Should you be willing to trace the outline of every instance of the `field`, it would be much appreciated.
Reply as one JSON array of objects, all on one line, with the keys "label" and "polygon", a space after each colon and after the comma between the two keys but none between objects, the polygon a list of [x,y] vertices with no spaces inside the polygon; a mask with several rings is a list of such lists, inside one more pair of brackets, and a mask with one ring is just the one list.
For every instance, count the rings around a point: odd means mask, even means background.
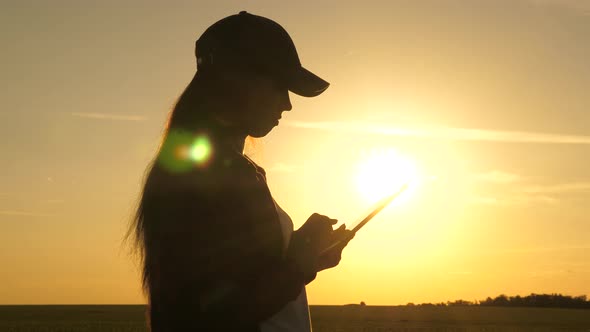
[{"label": "field", "polygon": [[[431,332],[460,332],[483,331],[487,332],[522,331],[548,332],[553,331],[590,331],[590,310],[541,308],[462,307],[416,307],[394,306],[363,306],[350,305],[346,306],[310,306],[314,332],[350,332],[354,331],[369,332]],[[146,331],[144,320],[144,306],[138,305],[75,305],[69,306],[52,305],[48,306],[0,306],[0,332],[62,332],[71,331],[92,332],[96,331],[119,332]]]}]

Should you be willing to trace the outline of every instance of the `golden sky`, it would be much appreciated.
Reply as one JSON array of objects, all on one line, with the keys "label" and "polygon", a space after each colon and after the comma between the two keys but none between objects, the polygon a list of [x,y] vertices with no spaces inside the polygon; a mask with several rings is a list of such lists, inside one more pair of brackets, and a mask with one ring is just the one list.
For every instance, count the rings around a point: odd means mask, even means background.
[{"label": "golden sky", "polygon": [[[251,155],[268,171],[269,186],[279,204],[290,214],[297,228],[315,211],[351,224],[372,205],[359,181],[374,181],[366,174],[406,174],[405,164],[419,179],[420,185],[369,223],[345,249],[341,266],[321,273],[307,288],[310,304],[437,302],[458,299],[472,300],[500,294],[561,293],[572,295],[590,294],[590,61],[590,5],[585,0],[419,1],[169,1],[98,1],[9,2],[0,13],[0,73],[0,152],[0,304],[95,304],[146,303],[139,289],[139,272],[119,244],[135,205],[145,167],[154,154],[168,110],[195,73],[194,42],[206,27],[223,17],[244,10],[276,20],[292,35],[303,64],[332,83],[330,88],[318,98],[292,97],[293,111],[284,114],[280,125],[257,144]],[[394,163],[391,173],[371,169],[383,156]]]}]

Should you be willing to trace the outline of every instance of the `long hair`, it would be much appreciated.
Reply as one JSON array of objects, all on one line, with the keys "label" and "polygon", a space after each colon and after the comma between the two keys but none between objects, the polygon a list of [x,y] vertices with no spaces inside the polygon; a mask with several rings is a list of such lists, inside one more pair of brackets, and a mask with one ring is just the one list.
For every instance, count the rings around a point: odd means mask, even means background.
[{"label": "long hair", "polygon": [[155,240],[157,236],[156,231],[157,227],[154,218],[146,218],[146,208],[147,193],[153,192],[154,180],[157,175],[158,161],[164,144],[174,129],[181,129],[190,130],[198,126],[200,121],[208,116],[209,111],[204,105],[215,92],[213,79],[205,72],[198,71],[176,101],[169,114],[156,155],[147,166],[144,176],[142,189],[137,203],[137,207],[123,241],[130,244],[132,256],[138,261],[141,268],[141,288],[148,301],[146,315],[148,326],[150,328],[150,308],[152,304],[151,294],[156,285],[155,275],[157,274],[158,263],[155,255],[159,245]]},{"label": "long hair", "polygon": [[[223,83],[214,75],[206,71],[197,71],[194,77],[177,99],[169,114],[160,143],[155,156],[147,166],[144,177],[142,190],[139,196],[136,210],[124,238],[124,242],[131,242],[132,255],[137,259],[141,268],[141,288],[148,301],[146,316],[148,327],[151,327],[150,316],[150,310],[153,304],[151,296],[160,285],[157,277],[160,264],[157,257],[162,245],[169,245],[161,242],[158,235],[160,225],[155,225],[161,220],[147,216],[150,207],[147,202],[149,193],[153,193],[159,180],[159,165],[158,161],[162,153],[164,144],[174,130],[185,130],[192,131],[198,128],[218,110],[211,106],[210,100],[228,97],[223,95]],[[247,143],[251,144],[256,143],[248,136]]]}]

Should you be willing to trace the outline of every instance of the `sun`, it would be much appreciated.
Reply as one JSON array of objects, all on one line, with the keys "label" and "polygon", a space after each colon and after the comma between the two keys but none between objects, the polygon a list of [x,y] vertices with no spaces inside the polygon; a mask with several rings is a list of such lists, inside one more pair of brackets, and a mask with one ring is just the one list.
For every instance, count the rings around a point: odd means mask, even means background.
[{"label": "sun", "polygon": [[356,179],[358,189],[363,198],[370,202],[375,202],[398,191],[403,185],[407,185],[408,189],[404,191],[400,197],[396,198],[395,202],[400,202],[407,201],[410,195],[414,192],[421,178],[419,170],[415,162],[408,157],[403,155],[396,150],[391,148],[384,149],[376,149],[367,154],[358,165],[358,171]]}]

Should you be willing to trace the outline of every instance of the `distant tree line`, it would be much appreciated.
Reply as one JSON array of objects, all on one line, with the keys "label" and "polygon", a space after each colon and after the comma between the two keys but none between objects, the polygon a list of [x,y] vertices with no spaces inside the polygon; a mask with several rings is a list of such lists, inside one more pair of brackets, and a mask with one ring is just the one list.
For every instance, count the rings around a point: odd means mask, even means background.
[{"label": "distant tree line", "polygon": [[541,307],[564,308],[590,309],[590,302],[588,300],[586,295],[576,296],[575,297],[559,294],[535,294],[533,293],[527,296],[507,296],[503,294],[493,298],[489,297],[484,300],[467,301],[463,300],[450,301],[437,303],[424,303],[420,304],[408,303],[407,306],[489,306],[512,307]]}]

